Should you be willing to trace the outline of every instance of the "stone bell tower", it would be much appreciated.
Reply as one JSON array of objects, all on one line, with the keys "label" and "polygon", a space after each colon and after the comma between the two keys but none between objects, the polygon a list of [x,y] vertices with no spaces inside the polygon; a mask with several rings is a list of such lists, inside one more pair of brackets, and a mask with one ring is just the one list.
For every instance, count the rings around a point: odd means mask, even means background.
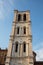
[{"label": "stone bell tower", "polygon": [[29,10],[25,11],[21,11],[15,10],[14,13],[14,18],[12,26],[12,32],[11,32],[9,44],[8,51],[6,59],[5,65],[34,65],[33,58],[32,45],[32,40],[31,27],[30,13],[30,11]]}]

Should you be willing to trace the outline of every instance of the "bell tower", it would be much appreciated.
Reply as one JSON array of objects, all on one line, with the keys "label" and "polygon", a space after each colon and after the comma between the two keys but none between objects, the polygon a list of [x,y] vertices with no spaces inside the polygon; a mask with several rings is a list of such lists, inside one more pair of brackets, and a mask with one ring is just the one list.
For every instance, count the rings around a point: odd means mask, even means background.
[{"label": "bell tower", "polygon": [[5,65],[34,65],[33,58],[32,45],[32,40],[31,27],[30,13],[30,11],[29,10],[25,11],[21,11],[15,10],[14,13],[14,18],[12,26],[12,32],[11,32],[9,44],[8,51],[6,59]]}]

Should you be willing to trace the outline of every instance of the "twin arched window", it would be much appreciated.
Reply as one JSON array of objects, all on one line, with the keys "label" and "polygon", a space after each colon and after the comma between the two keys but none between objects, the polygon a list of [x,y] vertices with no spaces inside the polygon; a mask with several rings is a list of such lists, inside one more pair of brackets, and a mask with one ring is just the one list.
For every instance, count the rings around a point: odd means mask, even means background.
[{"label": "twin arched window", "polygon": [[[21,21],[22,17],[21,18],[21,14],[18,14],[18,21]],[[26,21],[26,14],[24,14],[23,17],[23,21]]]},{"label": "twin arched window", "polygon": [[[23,27],[23,34],[26,34],[26,27]],[[21,28],[17,27],[17,33],[18,35],[20,31],[18,30]]]},{"label": "twin arched window", "polygon": [[[26,52],[26,43],[24,41],[23,46],[23,52]],[[18,42],[16,42],[15,45],[15,52],[19,51],[18,50]]]}]

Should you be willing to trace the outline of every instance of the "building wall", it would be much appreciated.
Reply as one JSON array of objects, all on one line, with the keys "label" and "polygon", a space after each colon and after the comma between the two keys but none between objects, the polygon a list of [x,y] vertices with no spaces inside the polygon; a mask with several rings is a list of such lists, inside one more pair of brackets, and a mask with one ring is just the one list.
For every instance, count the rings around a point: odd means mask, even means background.
[{"label": "building wall", "polygon": [[[8,49],[0,49],[0,65],[4,65],[6,60],[7,50]],[[36,54],[37,53],[33,52],[34,57],[33,58],[35,62],[36,60]],[[25,60],[24,58],[23,60]],[[19,59],[20,59],[20,58],[19,57]],[[19,60],[18,61],[19,63]],[[21,60],[20,61],[21,63]],[[28,60],[27,59],[27,61],[28,61]]]},{"label": "building wall", "polygon": [[2,64],[6,64],[5,63],[7,53],[7,49],[0,49],[0,65]]}]

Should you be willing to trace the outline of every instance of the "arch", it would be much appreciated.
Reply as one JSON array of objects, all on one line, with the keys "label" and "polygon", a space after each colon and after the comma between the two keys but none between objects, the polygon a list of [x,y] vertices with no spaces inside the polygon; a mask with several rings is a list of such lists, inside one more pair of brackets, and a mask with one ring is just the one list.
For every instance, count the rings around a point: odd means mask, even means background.
[{"label": "arch", "polygon": [[19,27],[17,27],[17,34],[19,34]]},{"label": "arch", "polygon": [[15,52],[19,51],[18,50],[18,41],[16,41],[15,44]]},{"label": "arch", "polygon": [[23,30],[24,28],[24,34],[26,34],[26,27],[24,26]]},{"label": "arch", "polygon": [[23,21],[26,21],[26,14],[24,14],[23,17]]},{"label": "arch", "polygon": [[26,42],[23,42],[23,52],[26,52]]},{"label": "arch", "polygon": [[21,14],[18,14],[18,21],[22,20],[21,19]]}]

